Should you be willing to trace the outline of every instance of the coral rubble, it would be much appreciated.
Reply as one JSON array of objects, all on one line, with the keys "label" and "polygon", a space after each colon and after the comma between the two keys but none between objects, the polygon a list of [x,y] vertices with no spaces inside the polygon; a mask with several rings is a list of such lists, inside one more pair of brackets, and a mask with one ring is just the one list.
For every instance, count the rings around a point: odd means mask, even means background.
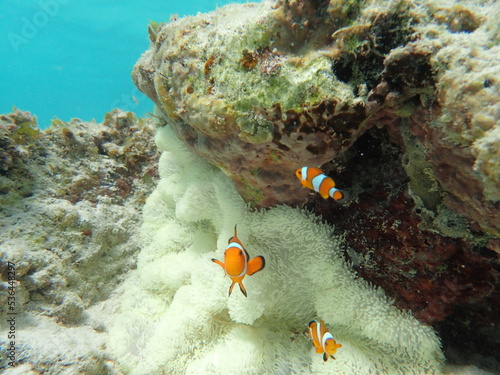
[{"label": "coral rubble", "polygon": [[[75,373],[105,373],[107,366],[105,357],[99,350],[105,341],[100,322],[92,323],[92,308],[109,299],[128,271],[135,267],[135,256],[139,250],[138,230],[141,220],[141,208],[154,185],[158,156],[153,141],[155,128],[150,120],[137,119],[134,114],[117,110],[108,113],[103,124],[76,120],[66,123],[56,119],[48,130],[40,131],[36,125],[36,119],[27,112],[16,110],[12,113],[0,116],[0,272],[2,276],[0,291],[0,305],[6,306],[8,295],[7,272],[8,262],[12,262],[16,268],[15,288],[18,338],[17,345],[17,362],[37,372],[66,370]],[[2,341],[7,336],[2,321]],[[7,347],[2,345],[2,361]]]}]

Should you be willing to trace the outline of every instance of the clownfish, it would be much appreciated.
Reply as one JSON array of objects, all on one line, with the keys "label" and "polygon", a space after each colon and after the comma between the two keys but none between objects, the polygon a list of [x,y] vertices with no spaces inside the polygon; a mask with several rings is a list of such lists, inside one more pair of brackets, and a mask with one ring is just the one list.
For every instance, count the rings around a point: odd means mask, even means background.
[{"label": "clownfish", "polygon": [[330,356],[335,359],[334,355],[338,348],[342,347],[342,345],[337,343],[331,334],[327,329],[325,324],[323,320],[318,321],[314,320],[309,323],[309,334],[311,338],[316,349],[316,353],[323,353],[323,360],[326,362]]},{"label": "clownfish", "polygon": [[308,188],[317,192],[325,199],[330,197],[339,202],[342,202],[345,198],[345,194],[340,190],[335,188],[335,183],[333,179],[325,175],[320,169],[312,167],[303,167],[296,170],[296,176],[300,181],[303,187]]},{"label": "clownfish", "polygon": [[237,282],[241,291],[247,298],[247,293],[245,288],[242,283],[243,280],[246,275],[252,275],[265,267],[265,260],[263,256],[258,256],[250,260],[249,261],[249,256],[243,245],[237,236],[237,230],[235,224],[234,232],[234,236],[229,239],[227,247],[224,254],[224,263],[214,258],[210,259],[215,263],[221,266],[232,281],[232,283],[229,289],[229,297],[231,294],[234,286]]}]

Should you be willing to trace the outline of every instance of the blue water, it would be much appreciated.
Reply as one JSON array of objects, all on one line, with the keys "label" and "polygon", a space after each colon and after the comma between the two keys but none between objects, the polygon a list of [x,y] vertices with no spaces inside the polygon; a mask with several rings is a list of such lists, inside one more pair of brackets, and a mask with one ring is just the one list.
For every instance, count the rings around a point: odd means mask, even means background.
[{"label": "blue water", "polygon": [[169,20],[171,14],[192,15],[198,12],[207,12],[229,3],[247,1],[215,0],[197,0],[185,1],[163,0],[0,0],[0,113],[10,112],[13,106],[36,114],[40,128],[47,128],[54,117],[67,121],[75,117],[88,121],[94,119],[100,123],[105,113],[116,107],[143,115],[152,110],[152,102],[135,88],[130,76],[133,65],[149,45],[147,26],[150,20],[165,22]]}]

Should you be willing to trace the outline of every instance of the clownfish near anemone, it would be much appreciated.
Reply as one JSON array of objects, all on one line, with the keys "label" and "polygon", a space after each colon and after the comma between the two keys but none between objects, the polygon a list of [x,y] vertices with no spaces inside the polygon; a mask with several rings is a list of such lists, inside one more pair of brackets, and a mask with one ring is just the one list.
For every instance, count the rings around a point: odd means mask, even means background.
[{"label": "clownfish near anemone", "polygon": [[340,190],[335,187],[336,185],[333,179],[325,175],[320,169],[312,167],[303,167],[296,170],[296,176],[300,181],[303,187],[313,190],[317,192],[325,199],[330,197],[341,204],[344,201],[346,197],[344,192]]},{"label": "clownfish near anemone", "polygon": [[258,256],[250,260],[248,253],[243,246],[243,245],[237,236],[237,230],[235,224],[234,232],[234,236],[229,239],[227,247],[224,254],[224,263],[214,258],[210,259],[215,263],[221,266],[232,281],[232,283],[229,289],[229,295],[230,297],[235,284],[238,284],[242,293],[247,297],[247,293],[245,288],[242,283],[243,280],[246,275],[250,276],[261,270],[265,267],[265,260],[263,256]]},{"label": "clownfish near anemone", "polygon": [[326,363],[329,357],[335,359],[334,355],[337,351],[342,345],[337,343],[331,334],[327,329],[325,324],[323,320],[318,321],[314,320],[309,323],[309,334],[311,338],[316,349],[316,353],[323,353],[323,359]]}]

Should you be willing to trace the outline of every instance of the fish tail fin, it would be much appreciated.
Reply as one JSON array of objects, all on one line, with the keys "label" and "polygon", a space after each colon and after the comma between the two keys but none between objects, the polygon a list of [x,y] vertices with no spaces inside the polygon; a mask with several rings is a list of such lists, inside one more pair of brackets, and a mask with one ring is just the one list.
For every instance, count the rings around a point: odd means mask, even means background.
[{"label": "fish tail fin", "polygon": [[347,196],[345,192],[341,190],[334,188],[332,188],[329,193],[329,196],[339,203],[343,203],[347,200]]},{"label": "fish tail fin", "polygon": [[238,283],[239,286],[241,291],[244,295],[246,297],[247,297],[247,293],[245,288],[243,284],[241,283],[243,282]]},{"label": "fish tail fin", "polygon": [[265,258],[262,256],[257,256],[248,262],[247,267],[247,275],[252,275],[257,272],[261,270],[265,267]]}]

